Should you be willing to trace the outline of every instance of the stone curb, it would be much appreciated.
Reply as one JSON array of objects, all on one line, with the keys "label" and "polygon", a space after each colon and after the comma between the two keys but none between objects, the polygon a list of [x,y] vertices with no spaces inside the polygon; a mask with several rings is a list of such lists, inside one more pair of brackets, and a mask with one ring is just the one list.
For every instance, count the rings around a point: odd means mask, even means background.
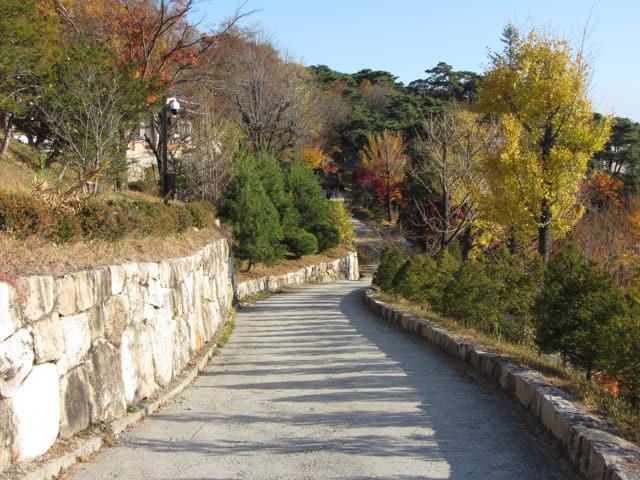
[{"label": "stone curb", "polygon": [[[158,397],[141,405],[139,411],[114,420],[110,424],[110,434],[118,435],[143,418],[151,415],[163,406],[172,400],[190,385],[211,360],[219,344],[215,343],[206,347],[206,351],[195,366],[180,376],[170,385],[170,389],[159,393]],[[54,478],[64,470],[77,463],[79,458],[86,457],[98,451],[103,447],[104,439],[104,434],[93,434],[89,437],[78,441],[72,451],[61,456],[46,461],[33,470],[17,476],[12,475],[6,478],[19,478],[23,480],[48,480]],[[1,473],[0,479],[5,478]]]},{"label": "stone curb", "polygon": [[364,298],[367,305],[372,311],[392,325],[425,338],[432,344],[472,366],[477,371],[490,378],[515,397],[561,442],[570,460],[588,480],[640,480],[640,448],[613,433],[598,419],[578,409],[569,394],[548,384],[538,372],[518,367],[506,359],[467,342],[433,323],[411,313],[386,304],[376,297],[373,289],[367,289]]}]

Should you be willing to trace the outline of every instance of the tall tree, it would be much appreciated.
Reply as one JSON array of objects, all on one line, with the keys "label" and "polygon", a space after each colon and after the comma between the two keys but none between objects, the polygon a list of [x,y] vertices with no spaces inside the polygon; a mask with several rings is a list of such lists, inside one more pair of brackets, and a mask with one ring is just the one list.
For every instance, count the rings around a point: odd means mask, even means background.
[{"label": "tall tree", "polygon": [[57,65],[49,79],[54,87],[48,89],[39,100],[37,106],[50,129],[55,143],[68,155],[65,166],[69,163],[74,166],[81,182],[93,182],[94,189],[97,189],[97,178],[116,165],[117,159],[124,159],[124,153],[121,132],[127,125],[127,121],[133,118],[144,100],[135,95],[135,79],[130,78],[109,62],[110,56],[102,48],[95,46],[91,47],[80,43],[76,48],[69,50],[68,57]]},{"label": "tall tree", "polygon": [[60,37],[57,19],[53,18],[42,11],[36,0],[0,0],[0,69],[0,123],[5,133],[0,150],[0,156],[6,154],[13,127],[13,117],[23,111],[36,94],[42,80],[42,76],[47,72],[58,50]]},{"label": "tall tree", "polygon": [[201,83],[195,92],[198,110],[192,117],[193,132],[186,153],[185,163],[187,171],[192,183],[191,188],[185,192],[188,196],[209,201],[216,204],[221,200],[225,190],[234,176],[234,161],[240,135],[239,128],[229,120],[218,107],[217,99],[214,91]]},{"label": "tall tree", "polygon": [[272,152],[278,156],[289,155],[299,146],[302,139],[318,126],[317,92],[312,84],[310,74],[295,62],[280,58],[279,54],[269,43],[262,39],[247,39],[229,59],[231,65],[229,77],[226,82],[227,92],[234,101],[239,122],[247,139],[253,150],[258,154],[263,151]]},{"label": "tall tree", "polygon": [[595,157],[598,169],[608,172],[614,175],[622,175],[635,181],[640,173],[640,124],[627,118],[615,117],[612,122],[611,135],[603,151],[597,153]]},{"label": "tall tree", "polygon": [[574,55],[567,42],[532,30],[526,37],[511,35],[504,55],[494,55],[479,89],[478,108],[485,112],[500,115],[502,123],[503,144],[497,154],[486,157],[481,166],[487,178],[487,188],[482,197],[483,211],[489,220],[509,226],[527,235],[537,231],[540,253],[545,261],[549,260],[551,240],[561,236],[580,218],[582,211],[576,205],[576,195],[585,174],[587,162],[593,154],[601,149],[609,136],[609,118],[595,119],[587,93],[590,70],[581,50]]},{"label": "tall tree", "polygon": [[367,136],[367,143],[359,153],[362,164],[364,170],[370,172],[374,178],[382,180],[384,189],[383,192],[388,219],[390,222],[393,221],[393,210],[392,206],[393,200],[399,198],[399,185],[404,177],[407,161],[407,157],[404,152],[405,148],[401,133],[392,133],[385,129],[382,133],[375,135],[370,132]]},{"label": "tall tree", "polygon": [[262,262],[269,266],[278,262],[284,254],[284,248],[281,243],[284,238],[277,211],[264,189],[256,172],[250,172],[242,187],[238,201],[237,216],[234,220],[234,235],[238,242],[236,249],[238,256],[248,260],[247,271],[250,271],[251,267],[257,263]]},{"label": "tall tree", "polygon": [[461,101],[471,102],[475,100],[480,78],[478,74],[468,71],[454,71],[453,67],[444,62],[439,62],[437,66],[424,72],[429,75],[425,79],[415,80],[409,84],[409,89],[420,93],[423,95],[428,95],[442,102]]},{"label": "tall tree", "polygon": [[440,237],[439,248],[445,251],[449,244],[469,229],[476,216],[476,200],[472,192],[484,183],[484,178],[476,167],[480,157],[491,152],[496,147],[497,131],[493,122],[483,120],[481,115],[462,109],[458,104],[453,103],[441,113],[423,117],[422,126],[419,138],[422,156],[414,160],[408,170],[410,177],[422,186],[423,195],[414,196],[416,220]]}]

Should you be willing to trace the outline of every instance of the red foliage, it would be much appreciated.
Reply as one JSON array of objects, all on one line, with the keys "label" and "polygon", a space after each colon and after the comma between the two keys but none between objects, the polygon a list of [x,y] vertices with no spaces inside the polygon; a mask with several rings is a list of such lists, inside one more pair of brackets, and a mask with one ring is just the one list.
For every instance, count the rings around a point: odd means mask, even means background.
[{"label": "red foliage", "polygon": [[[375,164],[375,168],[371,169],[358,168],[354,172],[353,180],[358,187],[373,194],[374,196],[382,206],[386,206],[387,196],[387,179],[384,162],[380,160]],[[398,202],[402,200],[402,179],[397,179],[391,178],[389,183],[390,185],[390,197],[392,202]]]}]

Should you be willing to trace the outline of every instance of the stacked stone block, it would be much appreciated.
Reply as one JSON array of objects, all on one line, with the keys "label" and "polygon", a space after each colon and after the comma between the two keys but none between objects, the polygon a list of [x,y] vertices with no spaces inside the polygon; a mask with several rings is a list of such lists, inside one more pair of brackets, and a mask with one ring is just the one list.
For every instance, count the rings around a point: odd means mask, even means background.
[{"label": "stacked stone block", "polygon": [[107,421],[123,415],[128,404],[135,404],[167,385],[180,373],[195,352],[214,336],[219,327],[231,314],[234,295],[232,264],[228,240],[221,239],[189,257],[158,262],[130,263],[71,273],[60,277],[44,275],[21,278],[14,286],[0,281],[0,472],[15,462],[38,456],[47,451],[57,438],[68,438],[96,422]]}]

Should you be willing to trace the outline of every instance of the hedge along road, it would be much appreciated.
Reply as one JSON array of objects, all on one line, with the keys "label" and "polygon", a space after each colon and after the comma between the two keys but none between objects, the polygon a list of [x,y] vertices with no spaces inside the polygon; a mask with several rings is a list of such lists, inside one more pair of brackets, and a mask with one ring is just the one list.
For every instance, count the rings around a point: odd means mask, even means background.
[{"label": "hedge along road", "polygon": [[363,290],[369,282],[342,282],[305,287],[264,299],[240,310],[229,344],[215,357],[201,376],[172,403],[131,430],[114,447],[96,456],[92,463],[75,465],[71,479],[356,479],[374,478],[397,479],[509,480],[580,479],[555,462],[524,429],[521,420],[493,396],[466,380],[455,367],[418,342],[378,321],[362,303]]}]

